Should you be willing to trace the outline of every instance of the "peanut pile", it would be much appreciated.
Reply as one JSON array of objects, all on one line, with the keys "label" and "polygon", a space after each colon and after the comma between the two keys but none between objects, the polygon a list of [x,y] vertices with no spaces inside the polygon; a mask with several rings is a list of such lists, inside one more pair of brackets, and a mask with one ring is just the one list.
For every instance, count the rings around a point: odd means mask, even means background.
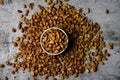
[{"label": "peanut pile", "polygon": [[56,54],[64,50],[67,45],[67,37],[66,36],[63,32],[58,29],[51,29],[47,31],[43,34],[42,41],[43,48],[48,52],[51,53]]},{"label": "peanut pile", "polygon": [[[46,80],[46,77],[59,75],[61,79],[62,80],[65,78],[67,78],[71,75],[75,76],[76,77],[80,74],[85,72],[89,73],[90,72],[96,72],[98,67],[98,65],[103,65],[105,60],[106,60],[109,55],[107,51],[102,49],[105,47],[105,43],[101,34],[102,32],[98,23],[93,22],[85,16],[82,15],[82,8],[78,9],[75,8],[75,7],[63,2],[59,0],[54,1],[50,0],[44,0],[47,4],[48,2],[49,7],[44,7],[40,5],[38,5],[38,11],[31,15],[30,18],[27,18],[29,14],[29,10],[35,9],[34,8],[34,3],[30,3],[27,7],[24,3],[24,6],[23,6],[26,10],[25,14],[23,11],[19,10],[17,11],[22,15],[20,16],[21,20],[18,24],[18,29],[23,33],[19,38],[17,37],[13,44],[16,48],[18,45],[18,48],[19,52],[17,52],[13,55],[14,59],[14,63],[7,61],[6,64],[13,67],[14,68],[12,72],[13,74],[17,72],[18,69],[24,70],[31,71],[31,75],[34,77],[38,75],[41,76],[46,75],[45,78]],[[40,37],[43,32],[47,29],[53,27],[58,27],[64,30],[69,36],[69,44],[68,48],[63,54],[55,56],[49,55],[45,53],[42,49],[40,45]],[[48,38],[44,41],[47,43]],[[89,14],[90,10],[86,12]],[[14,33],[17,30],[13,30]],[[23,59],[20,62],[19,59]],[[27,26],[23,26],[23,24],[25,25]],[[55,52],[54,49],[53,52]],[[69,0],[64,0],[67,1]]]}]

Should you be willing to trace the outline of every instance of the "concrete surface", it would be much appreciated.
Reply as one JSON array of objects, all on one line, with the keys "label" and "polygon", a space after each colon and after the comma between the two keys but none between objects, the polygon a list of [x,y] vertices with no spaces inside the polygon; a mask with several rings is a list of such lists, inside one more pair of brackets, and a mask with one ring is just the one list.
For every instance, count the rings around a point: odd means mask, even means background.
[{"label": "concrete surface", "polygon": [[[86,15],[95,22],[98,22],[101,26],[101,28],[103,31],[102,37],[103,35],[105,40],[107,42],[111,41],[114,45],[114,50],[109,50],[109,52],[111,55],[105,63],[105,65],[99,66],[99,70],[95,73],[91,73],[87,74],[86,73],[79,75],[79,77],[75,79],[72,77],[68,78],[68,80],[120,80],[120,45],[117,44],[117,41],[120,40],[120,0],[70,0],[69,3],[77,8],[78,8],[82,7],[83,9],[87,7],[88,7],[91,9],[91,13]],[[7,60],[12,61],[12,55],[17,49],[12,46],[12,42],[14,37],[18,35],[19,35],[20,32],[16,33],[15,34],[10,32],[12,27],[16,27],[19,20],[19,14],[17,14],[17,9],[23,9],[22,6],[23,2],[24,3],[28,4],[29,2],[33,2],[36,4],[46,5],[41,1],[43,0],[4,0],[4,4],[2,7],[0,4],[0,63],[4,63]],[[27,78],[31,78],[30,73],[19,71],[19,73],[14,75],[9,74],[11,69],[11,67],[5,67],[4,69],[0,69],[0,80],[4,80],[3,79],[4,76],[8,76],[9,80],[30,80]],[[104,11],[106,8],[110,10],[110,12],[109,14],[105,14]],[[43,77],[37,77],[38,80],[43,80]],[[33,12],[32,10],[31,13]]]}]

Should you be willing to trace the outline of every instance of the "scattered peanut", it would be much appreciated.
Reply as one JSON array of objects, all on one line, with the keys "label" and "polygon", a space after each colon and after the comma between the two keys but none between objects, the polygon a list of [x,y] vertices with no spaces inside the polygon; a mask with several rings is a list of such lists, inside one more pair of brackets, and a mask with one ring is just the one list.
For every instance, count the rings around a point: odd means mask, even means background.
[{"label": "scattered peanut", "polygon": [[32,78],[32,80],[36,80],[36,78]]},{"label": "scattered peanut", "polygon": [[15,40],[16,41],[20,41],[20,37],[16,37]]},{"label": "scattered peanut", "polygon": [[4,0],[0,0],[0,5],[3,5],[4,4]]},{"label": "scattered peanut", "polygon": [[6,78],[5,76],[3,80],[8,80],[7,76]]},{"label": "scattered peanut", "polygon": [[7,66],[8,65],[11,63],[8,61],[5,62]]},{"label": "scattered peanut", "polygon": [[22,10],[19,10],[16,12],[21,13],[22,13]]},{"label": "scattered peanut", "polygon": [[44,80],[47,80],[49,76],[47,75],[45,75],[44,78]]},{"label": "scattered peanut", "polygon": [[11,74],[15,74],[15,71],[11,71]]},{"label": "scattered peanut", "polygon": [[108,43],[108,47],[109,49],[113,49],[113,43],[109,42],[111,43]]},{"label": "scattered peanut", "polygon": [[22,29],[21,27],[20,32],[23,33],[24,31],[23,27]]},{"label": "scattered peanut", "polygon": [[104,65],[104,62],[100,61],[99,63],[100,65]]},{"label": "scattered peanut", "polygon": [[97,67],[95,66],[92,67],[93,72],[96,72],[97,71]]},{"label": "scattered peanut", "polygon": [[16,29],[14,28],[12,28],[12,32],[16,32]]},{"label": "scattered peanut", "polygon": [[119,46],[120,44],[120,39],[118,42]]},{"label": "scattered peanut", "polygon": [[57,80],[54,76],[52,79],[53,80]]},{"label": "scattered peanut", "polygon": [[17,27],[19,28],[17,29],[21,29],[22,27],[22,22],[19,22]]},{"label": "scattered peanut", "polygon": [[15,42],[13,43],[14,47],[17,47],[19,45]]},{"label": "scattered peanut", "polygon": [[43,0],[43,2],[47,2],[47,0]]},{"label": "scattered peanut", "polygon": [[87,8],[85,9],[86,13],[90,13],[90,8]]},{"label": "scattered peanut", "polygon": [[72,75],[76,78],[77,76],[78,78],[78,74],[76,73]]},{"label": "scattered peanut", "polygon": [[109,10],[107,8],[105,11],[106,14],[109,14]]},{"label": "scattered peanut", "polygon": [[87,72],[85,73],[89,73],[89,69],[84,70]]},{"label": "scattered peanut", "polygon": [[29,12],[29,10],[26,10],[25,15],[26,16],[28,16]]},{"label": "scattered peanut", "polygon": [[25,4],[23,4],[23,8],[27,8],[27,5]]},{"label": "scattered peanut", "polygon": [[0,64],[0,68],[4,68],[4,64]]},{"label": "scattered peanut", "polygon": [[31,3],[27,6],[31,9],[33,9],[34,3]]},{"label": "scattered peanut", "polygon": [[53,1],[51,0],[46,1],[48,2],[48,5],[51,5]]}]

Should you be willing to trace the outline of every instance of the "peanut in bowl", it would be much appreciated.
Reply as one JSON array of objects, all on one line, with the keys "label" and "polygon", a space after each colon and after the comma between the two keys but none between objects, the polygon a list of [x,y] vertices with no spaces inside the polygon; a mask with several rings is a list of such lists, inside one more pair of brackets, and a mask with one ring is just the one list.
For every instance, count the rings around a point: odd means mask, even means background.
[{"label": "peanut in bowl", "polygon": [[68,46],[68,37],[64,30],[61,29],[56,27],[51,27],[53,28],[49,28],[43,32],[40,38],[40,44],[44,52],[45,52],[50,55],[58,55],[64,52]]}]

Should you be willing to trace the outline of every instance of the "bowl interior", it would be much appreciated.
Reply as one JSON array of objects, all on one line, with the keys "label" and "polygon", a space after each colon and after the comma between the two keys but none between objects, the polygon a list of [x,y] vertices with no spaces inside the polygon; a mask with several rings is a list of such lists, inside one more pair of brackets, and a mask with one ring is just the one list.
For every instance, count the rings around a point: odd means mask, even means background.
[{"label": "bowl interior", "polygon": [[[67,49],[68,45],[68,37],[65,31],[60,28],[54,27],[50,28],[49,28],[45,30],[42,34],[40,38],[40,44],[44,52],[45,52],[50,55],[58,55],[62,53]],[[57,53],[51,53],[46,50],[43,46],[42,39],[45,33],[50,30],[54,30],[55,29],[60,30],[65,36],[67,40],[67,44],[63,50]]]}]

